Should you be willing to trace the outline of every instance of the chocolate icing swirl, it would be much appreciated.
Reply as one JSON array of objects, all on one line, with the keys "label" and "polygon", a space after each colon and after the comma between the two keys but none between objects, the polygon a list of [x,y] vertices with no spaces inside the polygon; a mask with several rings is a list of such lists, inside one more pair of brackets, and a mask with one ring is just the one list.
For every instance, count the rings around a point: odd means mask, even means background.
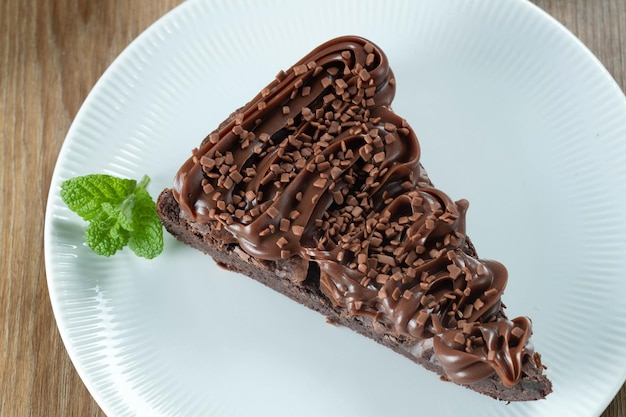
[{"label": "chocolate icing swirl", "polygon": [[371,316],[376,330],[415,340],[433,337],[434,352],[451,381],[470,384],[496,372],[507,387],[520,380],[523,359],[532,354],[530,321],[525,318],[505,320],[500,299],[507,280],[507,270],[498,262],[477,258],[465,232],[466,200],[455,201],[432,185],[421,167],[419,143],[412,128],[389,108],[395,93],[395,78],[381,49],[359,37],[341,37],[322,44],[273,81],[205,140],[175,176],[174,195],[184,212],[199,222],[215,222],[232,234],[245,252],[262,259],[273,260],[299,256],[319,265],[321,290],[336,306],[343,307],[348,315]]}]

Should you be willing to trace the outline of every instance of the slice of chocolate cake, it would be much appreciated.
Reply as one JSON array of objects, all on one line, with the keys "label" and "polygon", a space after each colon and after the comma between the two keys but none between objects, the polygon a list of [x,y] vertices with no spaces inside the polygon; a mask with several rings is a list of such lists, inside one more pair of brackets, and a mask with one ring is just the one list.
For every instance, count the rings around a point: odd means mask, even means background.
[{"label": "slice of chocolate cake", "polygon": [[450,381],[501,400],[519,401],[543,398],[552,391],[539,357],[530,343],[531,321],[524,317],[508,320],[500,298],[507,282],[507,270],[498,262],[479,258],[465,231],[466,200],[455,201],[433,186],[420,162],[420,148],[412,127],[389,108],[395,93],[395,80],[384,53],[369,41],[356,37],[340,37],[318,47],[269,84],[245,106],[236,111],[202,142],[177,173],[173,188],[160,194],[157,209],[167,230],[182,241],[210,255],[221,265],[249,276],[328,317],[330,321],[344,325],[383,344]]}]

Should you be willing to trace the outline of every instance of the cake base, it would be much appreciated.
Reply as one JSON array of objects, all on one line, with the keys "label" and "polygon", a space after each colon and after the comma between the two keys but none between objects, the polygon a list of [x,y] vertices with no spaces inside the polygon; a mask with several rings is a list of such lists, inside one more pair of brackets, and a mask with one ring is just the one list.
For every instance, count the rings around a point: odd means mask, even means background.
[{"label": "cake base", "polygon": [[[199,224],[185,217],[170,190],[164,190],[157,200],[157,211],[166,229],[180,241],[209,255],[222,267],[248,276],[297,302],[326,316],[328,321],[351,329],[387,347],[440,376],[442,380],[447,380],[444,372],[433,352],[432,339],[425,339],[418,342],[379,331],[371,318],[360,316],[349,316],[333,305],[327,297],[321,292],[319,282],[319,270],[316,264],[300,258],[275,261],[265,261],[251,256],[242,250],[231,235],[214,224]],[[520,382],[510,389],[506,387],[495,373],[489,377],[474,383],[461,385],[480,393],[502,401],[525,401],[542,399],[552,391],[551,383],[544,374],[539,354],[535,354],[524,362]]]}]

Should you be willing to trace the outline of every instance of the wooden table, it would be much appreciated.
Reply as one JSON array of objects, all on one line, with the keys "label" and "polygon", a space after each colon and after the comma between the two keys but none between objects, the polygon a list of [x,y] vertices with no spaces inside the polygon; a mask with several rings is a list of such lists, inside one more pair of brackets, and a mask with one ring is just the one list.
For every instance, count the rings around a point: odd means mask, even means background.
[{"label": "wooden table", "polygon": [[[0,5],[0,123],[2,134],[2,150],[0,157],[1,210],[0,219],[0,314],[0,416],[64,417],[69,416],[104,416],[75,372],[59,336],[49,302],[43,256],[43,218],[50,179],[58,153],[70,124],[87,94],[106,68],[131,40],[158,18],[181,2],[177,0],[32,0],[1,0]],[[571,30],[596,54],[623,89],[626,85],[626,1],[619,0],[533,0],[540,6]],[[626,387],[620,392],[601,417],[624,417],[626,413]]]}]

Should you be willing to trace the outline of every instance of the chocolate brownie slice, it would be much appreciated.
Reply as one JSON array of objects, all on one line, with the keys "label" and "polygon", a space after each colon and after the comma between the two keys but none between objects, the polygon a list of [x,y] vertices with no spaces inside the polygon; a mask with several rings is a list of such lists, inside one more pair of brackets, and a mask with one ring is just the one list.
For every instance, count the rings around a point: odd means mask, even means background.
[{"label": "chocolate brownie slice", "polygon": [[419,161],[419,145],[412,127],[390,109],[396,83],[384,53],[369,41],[356,37],[339,37],[318,47],[277,78],[212,132],[179,170],[172,188],[162,192],[156,208],[167,230],[183,242],[212,256],[221,265],[249,276],[328,317],[332,321],[370,337],[453,382],[503,401],[522,401],[543,398],[552,391],[539,357],[529,340],[532,333],[530,318],[507,319],[501,297],[508,278],[506,268],[498,262],[479,258],[465,231],[466,200],[455,201],[432,185]]}]

